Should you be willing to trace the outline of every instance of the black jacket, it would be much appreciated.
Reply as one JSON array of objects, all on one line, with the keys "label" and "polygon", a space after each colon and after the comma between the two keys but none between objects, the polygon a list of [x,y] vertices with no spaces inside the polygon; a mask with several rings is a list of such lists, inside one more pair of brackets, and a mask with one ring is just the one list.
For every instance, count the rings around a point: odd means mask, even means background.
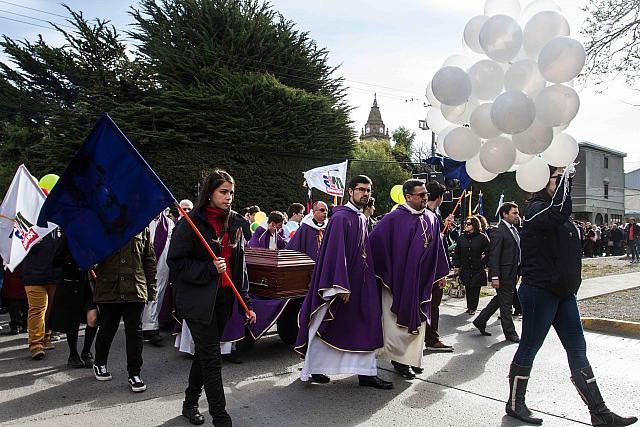
[{"label": "black jacket", "polygon": [[[167,257],[167,263],[170,269],[170,279],[173,285],[174,301],[178,316],[190,320],[211,324],[218,294],[218,286],[221,278],[216,269],[208,252],[194,233],[186,220],[182,219],[177,224],[173,232]],[[244,243],[242,228],[246,221],[236,213],[232,211],[229,220],[229,234],[232,240],[237,243],[233,251],[230,267],[227,271],[246,304],[251,308],[248,291],[248,278],[244,254]],[[203,212],[194,210],[189,214],[194,223],[216,255],[220,257],[220,245],[215,241],[217,237],[213,228],[207,220]],[[229,316],[231,312],[230,307],[225,307],[224,316]],[[224,306],[234,303],[231,298]]]},{"label": "black jacket", "polygon": [[490,252],[490,243],[488,238],[483,233],[464,233],[458,237],[456,247],[454,254],[454,265],[460,268],[459,275],[459,280],[463,285],[471,287],[481,287],[487,285],[486,267]]},{"label": "black jacket", "polygon": [[562,188],[557,193],[551,207],[545,210],[550,204],[549,200],[535,198],[530,201],[525,211],[525,221],[521,235],[522,261],[521,270],[523,284],[547,289],[561,297],[577,293],[581,282],[581,262],[582,248],[578,230],[570,218],[572,210],[572,201],[569,195],[561,208],[560,205],[562,201]]},{"label": "black jacket", "polygon": [[61,228],[57,228],[45,236],[41,241],[34,245],[26,256],[23,262],[23,281],[25,285],[56,285],[61,283],[63,279],[63,269],[66,247],[66,240],[60,229]]},{"label": "black jacket", "polygon": [[517,281],[518,273],[520,250],[512,232],[502,219],[496,228],[492,230],[490,240],[491,245],[489,263],[489,280],[495,277],[499,278],[500,283],[515,285]]}]

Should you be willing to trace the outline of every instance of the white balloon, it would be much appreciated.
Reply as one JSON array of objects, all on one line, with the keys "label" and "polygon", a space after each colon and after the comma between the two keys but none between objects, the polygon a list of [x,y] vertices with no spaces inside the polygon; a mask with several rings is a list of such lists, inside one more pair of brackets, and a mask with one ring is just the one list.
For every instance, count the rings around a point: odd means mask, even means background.
[{"label": "white balloon", "polygon": [[532,99],[524,93],[520,91],[507,91],[497,97],[492,106],[491,117],[493,123],[495,127],[504,133],[510,134],[514,134],[523,132],[531,126],[536,116],[536,108]]},{"label": "white balloon", "polygon": [[493,138],[499,136],[502,132],[495,127],[491,119],[491,113],[492,103],[485,103],[478,106],[472,113],[470,119],[470,126],[474,133],[480,137],[486,139]]},{"label": "white balloon", "polygon": [[468,56],[459,54],[455,54],[448,57],[444,62],[443,67],[451,66],[460,68],[467,72],[470,66],[474,63],[473,59]]},{"label": "white balloon", "polygon": [[493,100],[502,91],[504,84],[504,70],[497,62],[487,59],[478,61],[467,70],[472,83],[472,96],[480,100]]},{"label": "white balloon", "polygon": [[437,151],[441,154],[447,157],[449,157],[444,148],[444,141],[448,133],[457,128],[457,126],[453,125],[451,125],[446,128],[437,134],[436,143],[437,147]]},{"label": "white balloon", "polygon": [[444,141],[444,148],[449,157],[458,161],[466,161],[473,157],[479,152],[481,144],[480,138],[477,137],[469,128],[463,127],[458,127],[447,134]]},{"label": "white balloon", "polygon": [[479,158],[482,165],[488,172],[495,173],[500,173],[505,172],[512,167],[516,159],[516,150],[511,140],[503,136],[500,136],[489,140],[484,143],[480,150]]},{"label": "white balloon", "polygon": [[441,105],[441,111],[443,115],[449,122],[460,125],[469,123],[471,114],[475,109],[478,105],[477,101],[471,98],[467,103],[457,106]]},{"label": "white balloon", "polygon": [[432,86],[432,82],[429,82],[429,83],[426,90],[426,96],[431,106],[440,108],[441,103],[437,99],[433,93]]},{"label": "white balloon", "polygon": [[526,59],[511,64],[505,73],[504,82],[505,89],[508,91],[513,90],[517,90],[525,92],[528,95],[533,98],[546,86],[546,81],[539,72],[538,65],[534,60]]},{"label": "white balloon", "polygon": [[562,167],[572,164],[578,155],[579,151],[579,147],[577,141],[572,136],[562,133],[555,136],[552,143],[545,151],[541,153],[541,157],[551,166]]},{"label": "white balloon", "polygon": [[472,18],[466,25],[464,31],[463,37],[466,45],[473,51],[477,53],[484,54],[482,47],[480,45],[479,38],[479,34],[482,27],[489,17],[481,15]]},{"label": "white balloon", "polygon": [[430,129],[435,132],[438,133],[450,125],[450,123],[445,119],[440,110],[440,108],[435,107],[431,107],[427,112],[426,119],[426,123],[429,128]]},{"label": "white balloon", "polygon": [[518,151],[519,151],[525,154],[535,155],[540,153],[547,149],[551,143],[554,136],[552,128],[544,125],[536,120],[527,130],[522,133],[516,134],[512,136],[512,139]]},{"label": "white balloon", "polygon": [[543,189],[547,186],[550,176],[550,172],[548,164],[542,159],[536,156],[528,162],[520,166],[516,172],[516,181],[521,189],[525,191],[534,193]]},{"label": "white balloon", "polygon": [[443,104],[450,105],[460,105],[468,101],[471,95],[471,81],[468,74],[460,68],[448,66],[440,69],[434,76],[432,82],[432,88],[435,98]]},{"label": "white balloon", "polygon": [[520,15],[521,11],[521,6],[519,0],[487,0],[485,4],[484,13],[487,16],[502,15],[506,15],[516,19],[518,19]]},{"label": "white balloon", "polygon": [[499,175],[494,173],[489,172],[484,168],[480,162],[478,154],[471,159],[466,162],[465,167],[467,173],[474,181],[479,182],[486,182],[490,181]]},{"label": "white balloon", "polygon": [[526,154],[516,149],[516,158],[514,162],[514,166],[519,166],[528,162],[532,159],[533,159],[534,155],[530,154]]},{"label": "white balloon", "polygon": [[562,13],[561,8],[552,0],[536,0],[527,5],[524,9],[521,14],[521,23],[525,24],[534,16],[540,12],[545,11],[554,11]]},{"label": "white balloon", "polygon": [[556,84],[547,87],[538,94],[535,100],[537,119],[545,125],[551,127],[567,125],[576,117],[580,106],[580,100],[578,95],[573,88],[563,85]]},{"label": "white balloon", "polygon": [[586,53],[583,45],[578,41],[569,37],[556,37],[547,43],[539,54],[538,62],[540,71],[544,78],[553,83],[560,83],[569,82],[580,74],[586,62]]},{"label": "white balloon", "polygon": [[523,46],[530,58],[537,59],[542,49],[548,42],[557,37],[570,35],[570,29],[569,24],[566,18],[557,12],[553,11],[542,11],[531,18],[527,23],[523,31]]},{"label": "white balloon", "polygon": [[488,19],[482,27],[479,36],[480,44],[487,56],[495,61],[504,63],[508,62],[517,56],[522,46],[523,33],[519,25],[512,17],[504,15],[495,15]]}]

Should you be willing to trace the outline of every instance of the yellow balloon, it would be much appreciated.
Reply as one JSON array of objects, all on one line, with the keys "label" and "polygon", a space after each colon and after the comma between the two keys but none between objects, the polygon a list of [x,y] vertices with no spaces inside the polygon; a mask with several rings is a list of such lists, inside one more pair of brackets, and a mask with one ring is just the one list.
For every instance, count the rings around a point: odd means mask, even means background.
[{"label": "yellow balloon", "polygon": [[405,202],[405,198],[403,194],[403,190],[402,185],[394,185],[391,190],[390,193],[391,198],[395,203],[400,204],[404,203]]},{"label": "yellow balloon", "polygon": [[256,213],[254,217],[254,222],[260,224],[264,222],[267,218],[267,216],[264,212],[260,211]]},{"label": "yellow balloon", "polygon": [[40,188],[46,189],[47,191],[51,191],[59,179],[59,176],[55,174],[47,174],[40,179],[39,184]]}]

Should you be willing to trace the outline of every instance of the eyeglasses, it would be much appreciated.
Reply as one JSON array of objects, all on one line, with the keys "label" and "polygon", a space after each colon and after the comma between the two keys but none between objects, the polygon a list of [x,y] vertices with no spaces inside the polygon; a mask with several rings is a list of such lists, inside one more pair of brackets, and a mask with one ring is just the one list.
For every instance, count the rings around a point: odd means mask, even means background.
[{"label": "eyeglasses", "polygon": [[371,188],[357,187],[353,190],[356,191],[368,193],[371,193]]},{"label": "eyeglasses", "polygon": [[465,224],[466,226],[473,225],[472,222],[465,222]]},{"label": "eyeglasses", "polygon": [[423,192],[421,193],[408,193],[408,194],[413,196],[417,196],[421,198],[427,198],[429,194],[428,192]]},{"label": "eyeglasses", "polygon": [[325,208],[316,209],[320,212],[327,212],[327,209]]}]

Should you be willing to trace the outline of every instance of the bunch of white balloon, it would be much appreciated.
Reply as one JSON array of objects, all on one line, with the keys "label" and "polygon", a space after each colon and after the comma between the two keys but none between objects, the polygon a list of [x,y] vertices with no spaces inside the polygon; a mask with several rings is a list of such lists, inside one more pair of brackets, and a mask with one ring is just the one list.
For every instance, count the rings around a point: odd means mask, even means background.
[{"label": "bunch of white balloon", "polygon": [[579,97],[571,83],[580,73],[585,63],[586,55],[581,43],[569,37],[570,28],[558,5],[551,0],[535,0],[522,10],[519,0],[486,0],[484,15],[473,17],[464,28],[464,43],[474,54],[450,56],[427,86],[427,97],[432,105],[427,114],[426,120],[431,129],[438,134],[437,143],[439,152],[453,159],[466,162],[466,169],[471,178],[479,182],[487,182],[504,172],[515,170],[517,183],[525,191],[534,192],[544,188],[549,178],[549,166],[566,166],[572,163],[578,155],[578,144],[574,138],[563,132],[576,116],[580,105]]}]

